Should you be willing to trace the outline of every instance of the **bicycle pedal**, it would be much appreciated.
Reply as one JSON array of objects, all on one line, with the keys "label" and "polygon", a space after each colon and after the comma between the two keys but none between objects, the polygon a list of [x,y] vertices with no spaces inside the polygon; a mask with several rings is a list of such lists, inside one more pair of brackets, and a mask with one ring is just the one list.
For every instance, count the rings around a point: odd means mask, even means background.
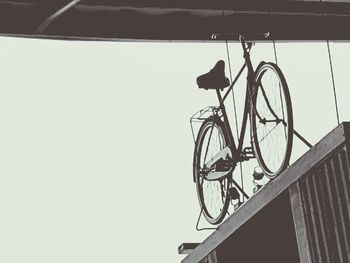
[{"label": "bicycle pedal", "polygon": [[241,155],[242,160],[248,160],[254,158],[255,158],[255,157],[252,147],[247,147],[243,149]]}]

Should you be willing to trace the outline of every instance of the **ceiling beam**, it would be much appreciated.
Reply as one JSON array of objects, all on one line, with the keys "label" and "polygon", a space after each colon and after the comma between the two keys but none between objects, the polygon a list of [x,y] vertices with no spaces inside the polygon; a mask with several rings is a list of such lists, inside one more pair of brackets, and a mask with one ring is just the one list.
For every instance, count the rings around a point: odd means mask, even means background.
[{"label": "ceiling beam", "polygon": [[101,0],[67,1],[54,0],[48,1],[41,0],[4,1],[0,0],[0,35],[17,35],[31,37],[72,39],[87,40],[91,39],[108,40],[122,39],[145,40],[164,40],[197,41],[210,40],[210,36],[214,33],[230,32],[237,35],[241,33],[270,32],[271,39],[280,40],[350,40],[350,1],[333,2],[278,0],[242,1],[227,0],[217,1],[181,0],[145,1],[135,0],[123,1]]}]

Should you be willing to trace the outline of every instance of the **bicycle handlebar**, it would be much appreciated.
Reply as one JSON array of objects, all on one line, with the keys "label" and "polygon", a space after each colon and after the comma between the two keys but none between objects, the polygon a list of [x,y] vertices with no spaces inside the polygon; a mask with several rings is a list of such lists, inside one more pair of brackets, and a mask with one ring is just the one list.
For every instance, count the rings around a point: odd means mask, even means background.
[{"label": "bicycle handlebar", "polygon": [[254,40],[263,38],[264,39],[268,38],[270,34],[269,32],[266,32],[262,33],[247,33],[243,34],[237,33],[239,34],[229,33],[222,33],[212,34],[211,39],[218,40],[237,40],[237,34],[238,36],[238,40],[242,41],[249,40]]}]

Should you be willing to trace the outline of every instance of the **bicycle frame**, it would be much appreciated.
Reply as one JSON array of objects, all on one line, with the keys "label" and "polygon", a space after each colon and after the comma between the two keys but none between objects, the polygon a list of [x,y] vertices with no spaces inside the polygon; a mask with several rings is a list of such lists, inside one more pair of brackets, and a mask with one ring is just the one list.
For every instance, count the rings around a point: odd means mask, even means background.
[{"label": "bicycle frame", "polygon": [[[232,82],[229,88],[222,97],[220,90],[216,89],[218,99],[220,104],[218,108],[222,113],[224,119],[224,123],[225,127],[228,132],[229,136],[230,144],[229,146],[233,154],[238,154],[238,156],[233,156],[238,163],[244,160],[241,155],[243,150],[243,145],[247,123],[249,113],[251,104],[251,94],[253,94],[253,89],[252,91],[253,84],[254,70],[251,62],[249,53],[253,43],[249,42],[246,42],[244,38],[240,35],[240,41],[244,52],[243,56],[245,60],[245,62],[238,73],[235,78]],[[248,71],[247,78],[247,84],[245,102],[244,110],[241,129],[240,134],[238,140],[238,145],[236,146],[235,142],[229,121],[227,115],[226,109],[224,103],[227,97],[232,90],[234,86],[246,67]]]}]

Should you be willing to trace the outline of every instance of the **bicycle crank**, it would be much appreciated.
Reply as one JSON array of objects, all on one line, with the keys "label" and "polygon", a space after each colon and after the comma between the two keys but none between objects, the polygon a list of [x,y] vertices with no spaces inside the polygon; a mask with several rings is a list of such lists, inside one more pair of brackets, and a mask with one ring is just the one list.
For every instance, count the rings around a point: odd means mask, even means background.
[{"label": "bicycle crank", "polygon": [[213,180],[217,180],[224,177],[229,174],[232,170],[232,153],[229,147],[226,147],[211,158],[205,165],[207,171],[208,171],[204,176],[205,179],[209,181]]}]

